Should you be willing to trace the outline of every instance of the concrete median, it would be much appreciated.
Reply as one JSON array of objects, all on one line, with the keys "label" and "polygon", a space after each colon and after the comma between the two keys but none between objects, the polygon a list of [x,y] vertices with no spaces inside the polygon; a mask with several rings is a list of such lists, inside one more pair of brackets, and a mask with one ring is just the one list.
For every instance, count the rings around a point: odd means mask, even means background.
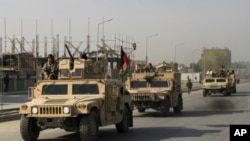
[{"label": "concrete median", "polygon": [[0,110],[0,123],[3,122],[15,120],[20,119],[19,108],[12,108],[10,109]]}]

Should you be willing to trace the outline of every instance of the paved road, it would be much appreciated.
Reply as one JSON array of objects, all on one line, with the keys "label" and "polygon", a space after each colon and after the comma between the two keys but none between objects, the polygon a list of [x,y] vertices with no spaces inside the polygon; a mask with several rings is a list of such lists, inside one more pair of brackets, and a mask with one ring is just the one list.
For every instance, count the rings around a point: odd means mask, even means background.
[{"label": "paved road", "polygon": [[[99,141],[164,141],[229,141],[229,124],[250,124],[250,94],[249,83],[247,83],[238,85],[238,93],[231,96],[213,95],[209,97],[202,97],[202,90],[193,92],[189,95],[184,92],[184,111],[180,114],[171,114],[167,117],[161,117],[158,112],[152,110],[142,114],[138,113],[134,110],[134,126],[129,133],[123,134],[117,134],[114,126],[109,126],[100,128]],[[66,132],[64,130],[56,129],[51,129],[40,132],[39,141],[70,141],[79,139],[77,135],[78,134]],[[0,123],[0,136],[1,140],[5,140],[18,141],[22,140],[19,131],[19,120]]]},{"label": "paved road", "polygon": [[28,98],[27,91],[15,91],[11,92],[5,93],[0,93],[0,110],[5,109],[18,108],[22,102],[23,103],[29,101],[30,99]]}]

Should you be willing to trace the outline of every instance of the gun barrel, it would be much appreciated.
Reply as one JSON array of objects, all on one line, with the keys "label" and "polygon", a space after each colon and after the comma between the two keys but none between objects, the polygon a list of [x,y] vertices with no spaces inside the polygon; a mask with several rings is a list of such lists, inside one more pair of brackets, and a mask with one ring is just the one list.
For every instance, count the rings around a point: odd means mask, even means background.
[{"label": "gun barrel", "polygon": [[69,49],[67,44],[65,44],[65,46],[67,50],[70,57],[70,69],[73,69],[74,68],[73,63],[74,65],[74,58]]}]

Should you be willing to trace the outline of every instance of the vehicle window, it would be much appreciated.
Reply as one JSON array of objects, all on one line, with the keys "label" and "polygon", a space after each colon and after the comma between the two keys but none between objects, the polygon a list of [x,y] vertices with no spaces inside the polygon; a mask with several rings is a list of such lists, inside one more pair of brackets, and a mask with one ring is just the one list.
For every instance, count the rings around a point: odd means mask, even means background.
[{"label": "vehicle window", "polygon": [[74,73],[73,71],[72,73],[72,77],[81,77],[82,75],[83,69],[75,69]]},{"label": "vehicle window", "polygon": [[215,82],[215,79],[207,79],[204,81],[209,83],[210,82]]},{"label": "vehicle window", "polygon": [[135,81],[131,82],[131,88],[138,88],[143,87],[147,87],[147,82],[145,81]]},{"label": "vehicle window", "polygon": [[67,88],[68,90],[67,84],[58,85],[58,84],[56,85],[44,85],[42,89],[42,95],[67,95]]},{"label": "vehicle window", "polygon": [[99,94],[99,89],[97,84],[73,84],[73,92],[71,93],[76,94]]},{"label": "vehicle window", "polygon": [[226,82],[226,79],[218,79],[215,81],[220,82]]},{"label": "vehicle window", "polygon": [[168,87],[168,82],[166,81],[153,81],[149,84],[151,84],[151,87]]},{"label": "vehicle window", "polygon": [[68,69],[61,69],[60,72],[60,77],[67,77],[68,78],[69,77],[69,73]]}]

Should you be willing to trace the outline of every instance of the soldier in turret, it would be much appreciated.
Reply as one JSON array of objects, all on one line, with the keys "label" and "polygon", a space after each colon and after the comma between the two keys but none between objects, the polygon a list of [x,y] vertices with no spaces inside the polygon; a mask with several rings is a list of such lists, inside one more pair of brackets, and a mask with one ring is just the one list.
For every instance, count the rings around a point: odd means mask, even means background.
[{"label": "soldier in turret", "polygon": [[145,70],[146,68],[146,72],[153,72],[154,70],[154,69],[151,63],[150,63],[146,66]]},{"label": "soldier in turret", "polygon": [[50,79],[54,80],[52,79],[57,79],[58,77],[58,70],[59,72],[58,67],[58,65],[56,61],[55,60],[54,56],[51,54],[48,55],[48,59],[47,63],[45,63],[42,69],[43,73],[42,72],[43,79]]},{"label": "soldier in turret", "polygon": [[219,75],[222,77],[226,77],[226,71],[224,66],[223,64],[219,70],[220,75],[219,73]]}]

